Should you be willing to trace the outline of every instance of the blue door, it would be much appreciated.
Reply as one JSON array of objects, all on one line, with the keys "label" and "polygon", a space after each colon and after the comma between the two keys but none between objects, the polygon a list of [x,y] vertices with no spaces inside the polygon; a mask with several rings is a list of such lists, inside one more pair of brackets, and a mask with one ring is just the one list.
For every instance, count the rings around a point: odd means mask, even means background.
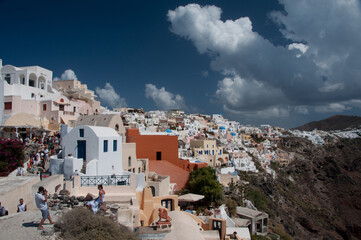
[{"label": "blue door", "polygon": [[84,140],[78,140],[77,143],[77,158],[82,158],[85,162],[86,158],[86,141]]}]

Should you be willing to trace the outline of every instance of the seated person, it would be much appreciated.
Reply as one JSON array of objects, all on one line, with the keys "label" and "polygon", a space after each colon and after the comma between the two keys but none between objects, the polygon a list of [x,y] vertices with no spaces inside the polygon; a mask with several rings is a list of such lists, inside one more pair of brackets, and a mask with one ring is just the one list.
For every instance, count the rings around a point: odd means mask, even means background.
[{"label": "seated person", "polygon": [[27,207],[26,204],[25,204],[23,199],[22,198],[19,200],[18,209],[17,207],[17,212],[23,212],[27,211]]},{"label": "seated person", "polygon": [[8,211],[6,211],[6,209],[1,205],[1,201],[0,204],[0,217],[7,215],[8,215]]},{"label": "seated person", "polygon": [[93,212],[95,214],[97,213],[99,209],[99,205],[97,201],[97,199],[93,199],[95,200],[90,201],[86,204],[89,210],[90,208]]},{"label": "seated person", "polygon": [[95,199],[87,203],[88,208],[91,209],[92,209],[93,213],[96,214],[101,206],[105,203],[104,200],[105,196],[105,192],[102,185],[98,185],[99,194],[98,198]]}]

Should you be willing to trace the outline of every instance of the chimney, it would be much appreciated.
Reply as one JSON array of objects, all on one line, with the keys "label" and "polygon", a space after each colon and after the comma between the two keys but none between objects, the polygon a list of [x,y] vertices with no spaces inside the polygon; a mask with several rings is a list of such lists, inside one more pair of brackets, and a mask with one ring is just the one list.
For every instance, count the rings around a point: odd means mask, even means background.
[{"label": "chimney", "polygon": [[3,66],[2,63],[2,59],[0,59],[0,70]]}]

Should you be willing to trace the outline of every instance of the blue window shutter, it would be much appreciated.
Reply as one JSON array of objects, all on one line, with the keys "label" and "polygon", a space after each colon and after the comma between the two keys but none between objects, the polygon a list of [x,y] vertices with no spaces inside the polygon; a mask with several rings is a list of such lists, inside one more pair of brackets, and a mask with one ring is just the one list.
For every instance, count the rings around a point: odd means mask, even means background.
[{"label": "blue window shutter", "polygon": [[116,152],[117,150],[117,140],[113,140],[113,151]]},{"label": "blue window shutter", "polygon": [[108,140],[104,140],[103,145],[103,150],[104,152],[108,152]]}]

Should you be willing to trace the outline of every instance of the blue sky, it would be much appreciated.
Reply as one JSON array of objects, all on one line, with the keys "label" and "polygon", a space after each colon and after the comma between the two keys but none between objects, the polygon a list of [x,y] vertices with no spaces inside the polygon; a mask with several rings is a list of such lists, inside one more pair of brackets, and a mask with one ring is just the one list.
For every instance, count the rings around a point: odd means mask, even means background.
[{"label": "blue sky", "polygon": [[222,113],[225,117],[242,123],[255,125],[268,123],[285,127],[292,127],[337,114],[360,115],[361,99],[361,9],[359,0],[302,0],[298,1],[284,0],[279,2],[271,0],[211,1],[40,1],[0,0],[0,19],[1,25],[0,56],[5,64],[19,66],[38,65],[53,71],[54,77],[61,79],[76,77],[95,91],[102,103],[110,108],[119,106],[142,107],[146,110],[182,108],[189,113]]}]

